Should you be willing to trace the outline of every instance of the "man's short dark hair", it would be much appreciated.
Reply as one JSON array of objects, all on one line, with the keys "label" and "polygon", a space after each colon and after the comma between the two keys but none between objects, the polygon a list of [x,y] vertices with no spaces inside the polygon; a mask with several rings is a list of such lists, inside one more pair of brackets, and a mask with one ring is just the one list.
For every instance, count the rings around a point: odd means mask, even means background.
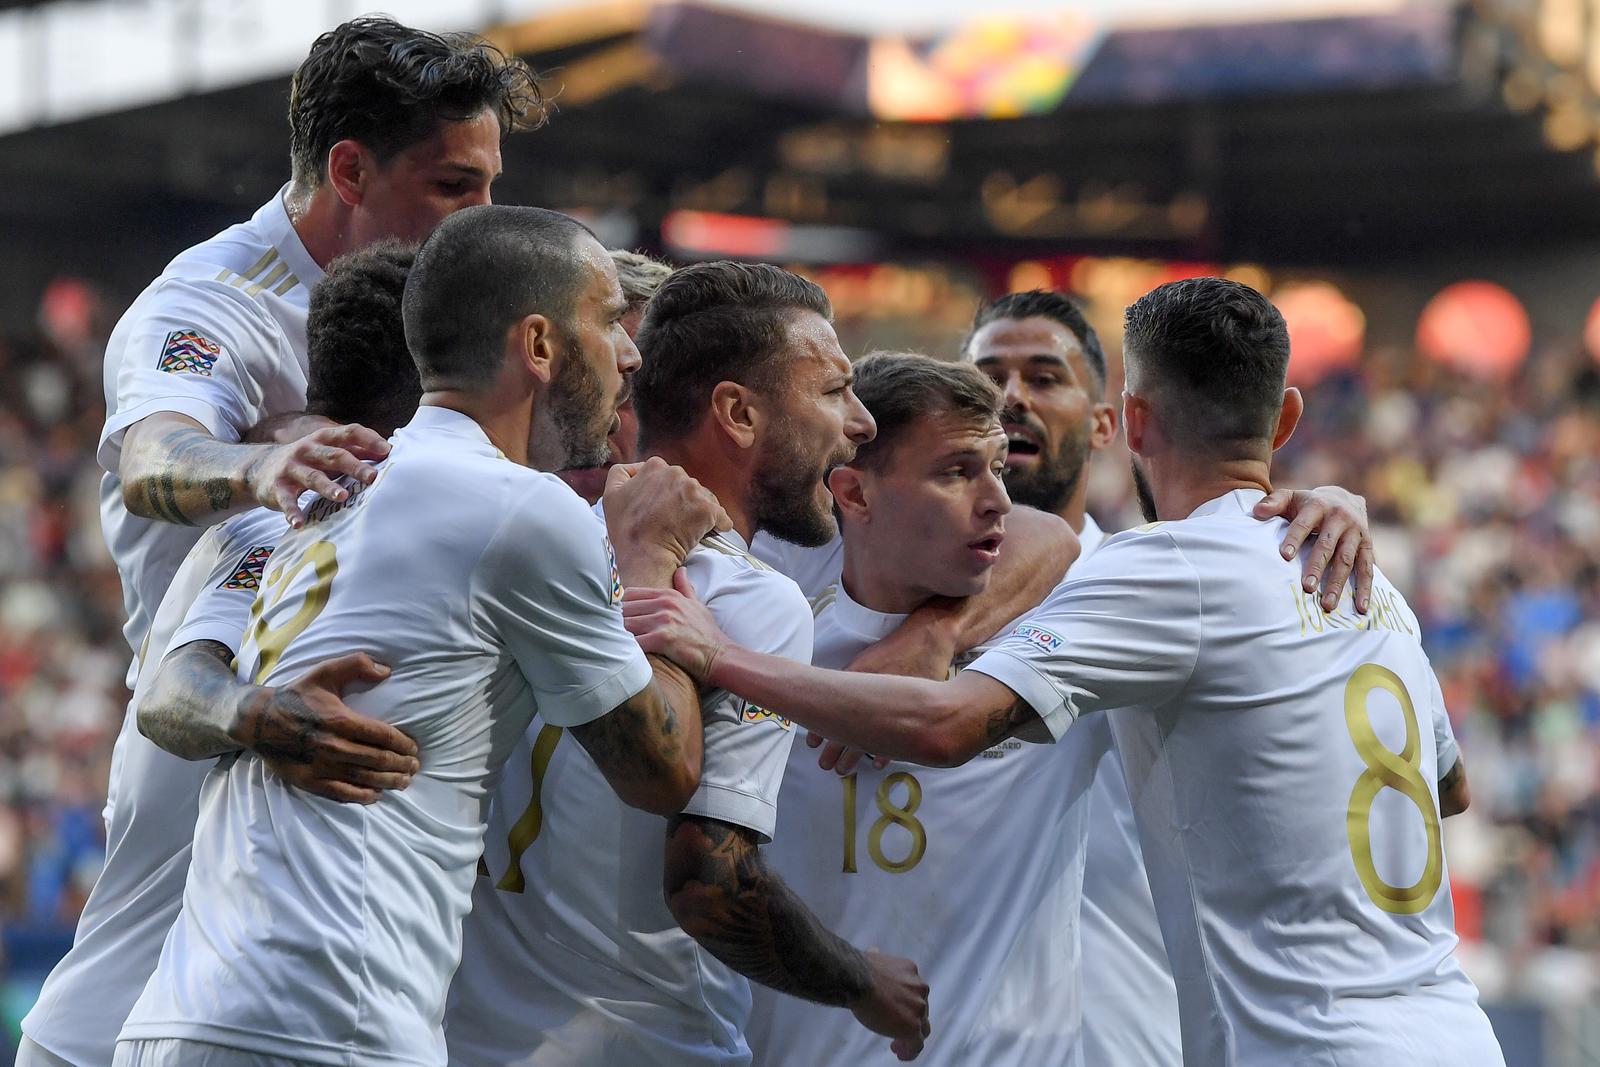
[{"label": "man's short dark hair", "polygon": [[756,389],[768,389],[779,378],[780,358],[788,342],[790,323],[796,313],[809,311],[831,320],[832,307],[822,288],[809,280],[775,266],[724,261],[692,265],[672,272],[649,302],[636,339],[643,365],[633,376],[633,398],[643,440],[654,442],[677,440],[693,430],[706,414],[712,390],[722,381],[732,381]]},{"label": "man's short dark hair", "polygon": [[921,418],[954,415],[977,426],[998,425],[1006,402],[1000,389],[972,364],[943,362],[918,353],[874,352],[855,363],[853,389],[878,426],[875,438],[859,446],[852,466],[880,469],[887,465],[900,438]]},{"label": "man's short dark hair", "polygon": [[493,383],[502,365],[507,332],[517,322],[533,314],[545,315],[559,331],[568,328],[586,272],[576,243],[593,232],[571,216],[535,207],[479,205],[451,213],[432,233],[419,250],[406,285],[403,306],[405,334],[424,389],[481,389]]},{"label": "man's short dark hair", "polygon": [[1265,296],[1243,284],[1223,278],[1203,277],[1168,283],[1143,296],[1127,309],[1123,347],[1130,391],[1144,396],[1157,406],[1166,433],[1198,446],[1272,439],[1282,406],[1290,348],[1284,317]]},{"label": "man's short dark hair", "polygon": [[416,249],[394,241],[384,241],[336,258],[311,293],[307,323],[308,359],[307,410],[342,423],[356,423],[389,431],[410,421],[422,393],[419,376],[406,344],[402,315],[402,298]]},{"label": "man's short dark hair", "polygon": [[502,138],[515,130],[537,126],[545,119],[545,106],[533,72],[523,61],[470,34],[435,34],[407,27],[387,17],[355,18],[320,36],[293,75],[288,112],[293,180],[297,189],[311,191],[323,182],[330,147],[346,138],[360,142],[385,162],[407,147],[429,137],[440,122],[468,120],[489,109],[498,117]]},{"label": "man's short dark hair", "polygon": [[1029,290],[1005,295],[979,307],[968,335],[962,346],[962,352],[969,354],[973,338],[982,327],[999,320],[1019,320],[1037,316],[1055,321],[1074,335],[1080,343],[1089,369],[1095,378],[1098,390],[1103,393],[1107,382],[1107,367],[1105,353],[1098,335],[1074,300],[1065,294],[1051,290]]}]

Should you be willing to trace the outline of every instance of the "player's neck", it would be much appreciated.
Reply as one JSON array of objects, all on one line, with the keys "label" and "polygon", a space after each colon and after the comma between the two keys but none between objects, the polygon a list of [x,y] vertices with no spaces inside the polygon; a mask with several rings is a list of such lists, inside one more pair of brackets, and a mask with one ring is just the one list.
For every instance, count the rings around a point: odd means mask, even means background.
[{"label": "player's neck", "polygon": [[286,206],[293,226],[307,252],[318,265],[324,268],[335,258],[354,249],[353,224],[349,207],[341,201],[329,184],[324,184],[308,195],[297,195],[292,187],[286,195]]},{"label": "player's neck", "polygon": [[1075,533],[1081,534],[1085,524],[1088,483],[1088,464],[1086,463],[1070,496],[1054,513],[1069,524]]},{"label": "player's neck", "polygon": [[456,411],[474,420],[495,447],[508,459],[518,464],[543,470],[552,468],[540,467],[530,455],[531,417],[525,400],[515,404],[506,402],[502,394],[448,389],[425,392],[418,406],[436,406]]},{"label": "player's neck", "polygon": [[897,581],[888,569],[873,565],[872,559],[894,558],[877,552],[860,529],[852,529],[841,522],[844,544],[843,564],[841,579],[845,591],[854,602],[872,611],[888,614],[909,614],[932,597],[928,590],[911,587]]},{"label": "player's neck", "polygon": [[691,437],[680,441],[652,443],[640,448],[639,460],[657,457],[682,468],[717,498],[732,521],[734,530],[749,545],[758,529],[748,498],[750,480],[748,470],[727,463],[715,448]]},{"label": "player's neck", "polygon": [[1168,456],[1159,458],[1145,457],[1144,467],[1156,505],[1158,521],[1173,521],[1185,519],[1205,503],[1238,489],[1256,489],[1271,493],[1270,461],[1257,459],[1226,459]]}]

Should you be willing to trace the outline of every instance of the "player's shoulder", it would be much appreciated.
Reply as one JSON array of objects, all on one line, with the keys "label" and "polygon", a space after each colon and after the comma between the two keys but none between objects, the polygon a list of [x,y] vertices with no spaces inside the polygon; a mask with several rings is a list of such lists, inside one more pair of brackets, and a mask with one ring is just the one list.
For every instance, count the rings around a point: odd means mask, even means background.
[{"label": "player's shoulder", "polygon": [[684,564],[701,595],[710,596],[712,591],[748,596],[762,596],[775,606],[803,612],[809,618],[809,606],[797,583],[745,548],[735,536],[714,532],[702,539],[689,554]]}]

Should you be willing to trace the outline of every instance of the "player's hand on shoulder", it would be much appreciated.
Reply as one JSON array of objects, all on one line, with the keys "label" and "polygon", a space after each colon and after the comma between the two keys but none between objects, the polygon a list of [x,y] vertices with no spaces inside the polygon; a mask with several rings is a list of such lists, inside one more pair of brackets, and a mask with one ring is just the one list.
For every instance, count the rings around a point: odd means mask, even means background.
[{"label": "player's hand on shoulder", "polygon": [[698,599],[685,569],[679,568],[673,574],[673,588],[627,587],[623,593],[622,608],[625,626],[646,653],[662,656],[678,664],[697,684],[706,685],[716,662],[730,641],[717,624],[709,609]]},{"label": "player's hand on shoulder", "polygon": [[295,440],[266,449],[246,468],[245,479],[252,495],[260,505],[282,512],[293,527],[300,528],[306,517],[296,502],[306,490],[313,490],[326,499],[337,502],[348,498],[348,490],[338,485],[336,479],[348,475],[368,485],[377,477],[374,468],[364,461],[383,459],[389,452],[388,442],[374,431],[357,424],[323,427]]},{"label": "player's hand on shoulder", "polygon": [[415,741],[391,725],[356,713],[343,702],[342,693],[351,684],[381,682],[391,672],[364,653],[354,653],[321,663],[290,684],[264,690],[241,709],[231,733],[236,742],[261,757],[269,769],[294,786],[335,801],[368,804],[378,800],[383,791],[405,789],[420,770]]},{"label": "player's hand on shoulder", "polygon": [[[1258,519],[1280,517],[1291,520],[1280,548],[1286,560],[1300,556],[1303,562],[1303,587],[1308,593],[1322,587],[1322,605],[1325,611],[1335,611],[1348,580],[1355,575],[1353,598],[1356,610],[1364,614],[1368,608],[1374,574],[1374,552],[1365,499],[1337,486],[1325,486],[1310,490],[1277,489],[1256,505],[1253,513]],[[1314,532],[1318,535],[1312,547],[1302,553],[1303,546]]]},{"label": "player's hand on shoulder", "polygon": [[731,520],[714,495],[682,469],[656,457],[637,463],[612,466],[603,497],[607,527],[621,567],[637,560],[652,566],[677,567],[704,536],[713,531],[730,529]]},{"label": "player's hand on shoulder", "polygon": [[870,974],[869,992],[850,1009],[860,1023],[875,1032],[891,1038],[891,1049],[900,1060],[907,1061],[919,1055],[930,1032],[928,988],[913,961],[869,949],[866,956]]}]

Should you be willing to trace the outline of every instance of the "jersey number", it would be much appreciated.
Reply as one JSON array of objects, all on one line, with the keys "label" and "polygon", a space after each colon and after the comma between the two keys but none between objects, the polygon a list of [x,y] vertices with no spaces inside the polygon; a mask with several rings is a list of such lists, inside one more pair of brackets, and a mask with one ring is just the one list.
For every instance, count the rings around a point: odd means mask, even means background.
[{"label": "jersey number", "polygon": [[[922,787],[916,777],[908,772],[898,771],[885,776],[876,790],[876,802],[880,815],[868,831],[868,852],[874,863],[887,873],[907,873],[921,861],[926,849],[927,839],[925,826],[914,816],[922,802]],[[852,774],[842,779],[844,792],[843,821],[843,873],[857,873],[857,775]],[[892,825],[897,825],[911,835],[911,848],[900,860],[888,860],[883,847],[884,832]],[[903,782],[906,787],[905,805],[896,805],[891,798],[891,790]]]},{"label": "jersey number", "polygon": [[[1357,669],[1346,684],[1344,702],[1346,725],[1366,769],[1358,778],[1350,796],[1347,815],[1347,830],[1355,869],[1367,894],[1379,908],[1394,914],[1417,914],[1431,903],[1441,885],[1443,865],[1439,818],[1433,797],[1421,769],[1421,733],[1414,705],[1399,676],[1385,667],[1368,662]],[[1370,835],[1370,819],[1375,799],[1384,788],[1394,789],[1415,805],[1424,822],[1427,838],[1427,859],[1420,879],[1409,887],[1396,887],[1384,881],[1376,871]],[[1370,698],[1378,689],[1390,693],[1398,702],[1405,721],[1405,744],[1399,754],[1391,750],[1378,737],[1370,720]]]},{"label": "jersey number", "polygon": [[[333,542],[319,541],[312,544],[300,558],[291,563],[280,563],[270,571],[260,594],[252,605],[249,636],[258,649],[258,662],[254,680],[259,685],[278,662],[289,643],[307,628],[327,604],[338,567]],[[279,626],[267,626],[265,615],[277,605],[296,576],[308,566],[314,567],[314,580],[298,610]]]},{"label": "jersey number", "polygon": [[[506,872],[496,884],[496,889],[522,894],[525,890],[525,879],[521,865],[522,857],[538,838],[542,830],[543,815],[542,804],[542,786],[552,755],[564,732],[562,727],[544,725],[536,737],[531,756],[532,791],[528,804],[508,833],[509,866]],[[480,858],[479,874],[490,877],[486,861]]]}]

